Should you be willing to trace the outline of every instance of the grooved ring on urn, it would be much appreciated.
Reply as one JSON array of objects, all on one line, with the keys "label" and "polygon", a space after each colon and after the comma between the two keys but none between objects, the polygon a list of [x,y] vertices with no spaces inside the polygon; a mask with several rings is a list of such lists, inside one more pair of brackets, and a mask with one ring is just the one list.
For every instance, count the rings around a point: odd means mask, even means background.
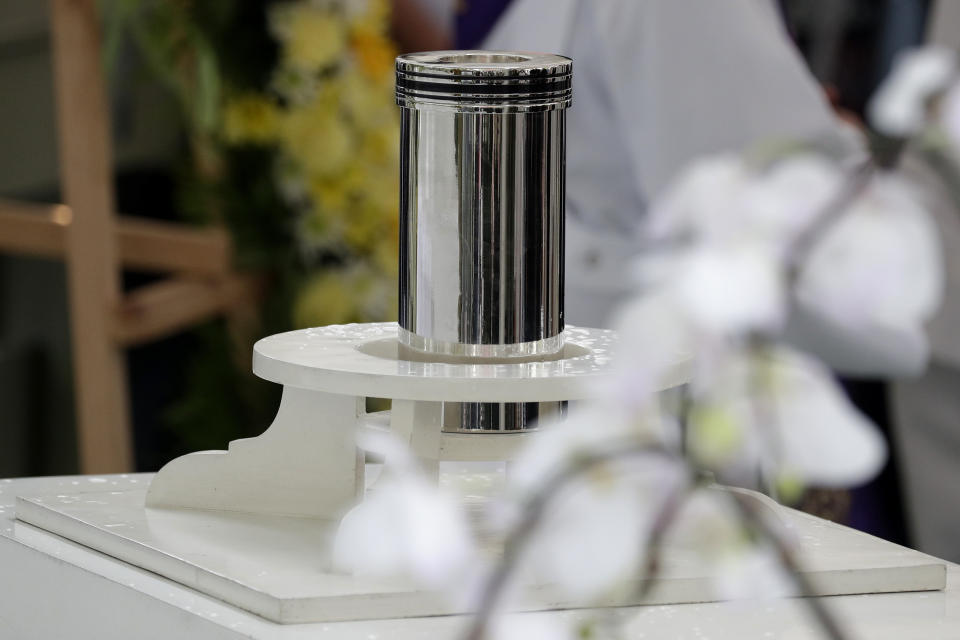
[{"label": "grooved ring on urn", "polygon": [[572,99],[572,60],[563,56],[539,53],[484,51],[441,51],[401,55],[396,59],[397,78],[396,93],[398,105],[411,108],[428,107],[482,112],[487,111],[515,112],[542,111],[569,107]]}]

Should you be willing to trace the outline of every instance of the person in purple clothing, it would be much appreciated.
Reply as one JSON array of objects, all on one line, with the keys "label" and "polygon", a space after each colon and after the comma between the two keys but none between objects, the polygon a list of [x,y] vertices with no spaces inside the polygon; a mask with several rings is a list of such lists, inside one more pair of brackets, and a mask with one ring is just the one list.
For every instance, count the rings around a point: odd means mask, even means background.
[{"label": "person in purple clothing", "polygon": [[459,49],[472,49],[481,48],[484,41],[500,18],[512,2],[512,0],[460,0],[455,15],[455,46]]},{"label": "person in purple clothing", "polygon": [[393,23],[394,35],[403,51],[413,51],[481,48],[484,40],[511,4],[512,0],[394,0]]}]

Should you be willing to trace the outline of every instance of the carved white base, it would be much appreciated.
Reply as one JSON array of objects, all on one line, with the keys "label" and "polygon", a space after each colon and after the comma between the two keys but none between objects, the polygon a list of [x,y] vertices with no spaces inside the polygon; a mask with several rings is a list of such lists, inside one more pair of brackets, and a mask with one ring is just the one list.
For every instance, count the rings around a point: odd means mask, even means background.
[{"label": "carved white base", "polygon": [[[363,488],[363,457],[356,447],[357,430],[390,428],[407,440],[428,471],[436,475],[439,460],[510,460],[528,435],[523,433],[471,434],[442,432],[443,402],[536,402],[580,400],[590,396],[607,374],[614,334],[607,330],[567,328],[565,357],[560,360],[511,364],[450,364],[399,360],[395,323],[380,323],[324,327],[281,334],[262,339],[255,345],[253,368],[259,376],[284,385],[281,405],[273,424],[259,437],[231,442],[228,450],[193,453],[170,462],[156,476],[145,499],[148,507],[201,509],[259,514],[338,518],[357,502]],[[367,415],[364,410],[366,397],[393,398],[391,413]],[[677,374],[664,385],[673,386],[683,378],[679,363]]]},{"label": "carved white base", "polygon": [[311,517],[335,517],[361,497],[363,482],[363,459],[356,446],[355,430],[364,413],[364,399],[288,387],[284,387],[278,414],[269,429],[262,436],[230,442],[228,451],[208,451],[189,454],[167,463],[151,484],[145,503],[152,507],[172,507]]},{"label": "carved white base", "polygon": [[[342,515],[361,499],[365,485],[363,457],[355,442],[360,429],[391,429],[407,440],[427,470],[439,478],[440,461],[510,461],[528,435],[520,433],[484,434],[447,433],[442,430],[444,402],[553,402],[589,399],[607,374],[614,334],[606,330],[567,328],[564,357],[554,361],[501,364],[452,364],[400,360],[394,323],[326,327],[271,336],[255,344],[253,367],[258,376],[283,385],[282,401],[272,425],[259,437],[231,442],[228,450],[193,453],[171,461],[155,476],[147,492],[58,497],[19,501],[17,518],[187,585],[280,623],[387,616],[430,615],[453,611],[442,600],[402,585],[332,575],[326,571],[326,541]],[[367,397],[393,399],[390,414],[366,414]],[[560,601],[549,598],[534,607],[561,607]],[[677,385],[683,376],[679,369],[664,387]]]}]

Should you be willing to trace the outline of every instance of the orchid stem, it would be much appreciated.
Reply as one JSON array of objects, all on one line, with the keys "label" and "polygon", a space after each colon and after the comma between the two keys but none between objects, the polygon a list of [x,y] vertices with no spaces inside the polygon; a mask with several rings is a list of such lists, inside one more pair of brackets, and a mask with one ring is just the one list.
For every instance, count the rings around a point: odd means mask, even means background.
[{"label": "orchid stem", "polygon": [[620,444],[605,450],[585,453],[550,476],[532,496],[528,502],[522,520],[510,533],[505,541],[503,555],[487,582],[481,596],[478,609],[465,636],[465,640],[484,640],[492,617],[498,606],[503,592],[518,563],[519,559],[540,523],[553,499],[574,479],[604,464],[617,460],[649,455],[676,458],[674,454],[656,445],[631,443],[626,445]]},{"label": "orchid stem", "polygon": [[867,161],[857,168],[835,196],[825,205],[823,209],[804,231],[798,235],[790,246],[787,255],[788,283],[792,285],[796,283],[809,256],[818,242],[844,214],[852,203],[859,197],[869,184],[878,167],[871,161]]},{"label": "orchid stem", "polygon": [[759,534],[773,546],[780,564],[786,569],[804,604],[811,613],[827,637],[833,640],[846,640],[846,636],[835,618],[818,595],[807,575],[802,572],[798,562],[790,546],[777,531],[766,522],[751,498],[743,493],[731,492],[731,496],[740,514],[755,532]]},{"label": "orchid stem", "polygon": [[[464,636],[464,640],[485,640],[491,620],[499,605],[503,593],[518,564],[521,556],[541,523],[551,503],[570,482],[604,464],[615,461],[651,455],[676,460],[688,467],[687,461],[659,446],[630,442],[616,444],[605,450],[585,453],[551,475],[529,499],[522,519],[506,538],[503,554],[486,583],[477,611]],[[847,640],[836,620],[818,597],[808,577],[801,572],[799,565],[789,545],[764,519],[747,496],[733,492],[731,496],[745,522],[774,547],[780,563],[790,576],[805,604],[830,640]],[[695,477],[692,485],[684,485],[669,495],[659,511],[646,546],[646,561],[636,594],[636,600],[641,601],[648,597],[660,574],[663,541],[685,500],[699,484]]]}]

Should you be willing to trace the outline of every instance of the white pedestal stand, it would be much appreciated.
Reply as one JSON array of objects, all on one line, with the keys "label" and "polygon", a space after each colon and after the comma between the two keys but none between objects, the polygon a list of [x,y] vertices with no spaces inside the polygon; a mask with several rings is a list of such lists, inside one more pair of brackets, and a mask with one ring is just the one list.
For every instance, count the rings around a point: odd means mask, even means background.
[{"label": "white pedestal stand", "polygon": [[[271,336],[255,344],[254,370],[260,377],[285,385],[280,408],[272,426],[260,437],[232,442],[228,451],[194,453],[174,460],[157,474],[148,490],[69,493],[17,498],[17,519],[175,581],[279,624],[437,615],[462,611],[456,604],[403,582],[338,575],[330,572],[326,545],[341,515],[361,498],[365,486],[363,461],[354,443],[358,429],[389,427],[409,438],[416,454],[430,467],[441,461],[509,460],[527,434],[467,434],[442,432],[442,402],[542,402],[586,399],[602,382],[608,370],[613,333],[601,330],[568,328],[565,358],[549,362],[480,365],[423,363],[397,359],[396,324],[373,324],[326,327]],[[853,556],[809,569],[821,594],[834,594],[933,589],[943,588],[943,566],[895,558],[866,567]],[[679,552],[650,602],[702,602],[713,598],[712,577]],[[552,609],[579,606],[542,587],[526,595],[525,608]],[[365,397],[392,398],[391,415],[364,413]],[[684,375],[679,364],[672,379],[664,380],[665,389],[680,383]]]},{"label": "white pedestal stand", "polygon": [[585,399],[606,374],[614,333],[605,330],[568,328],[565,357],[556,361],[513,364],[444,364],[398,360],[395,323],[334,326],[279,334],[259,341],[254,348],[253,371],[260,377],[284,385],[280,409],[271,427],[260,437],[231,442],[228,451],[194,453],[172,461],[157,474],[147,495],[147,507],[187,508],[337,519],[362,496],[364,467],[356,446],[356,433],[359,428],[386,428],[386,414],[365,414],[366,397],[388,398],[393,400],[388,427],[410,441],[414,451],[429,467],[440,461],[509,461],[527,433],[477,434],[442,432],[442,402],[535,402]]}]

